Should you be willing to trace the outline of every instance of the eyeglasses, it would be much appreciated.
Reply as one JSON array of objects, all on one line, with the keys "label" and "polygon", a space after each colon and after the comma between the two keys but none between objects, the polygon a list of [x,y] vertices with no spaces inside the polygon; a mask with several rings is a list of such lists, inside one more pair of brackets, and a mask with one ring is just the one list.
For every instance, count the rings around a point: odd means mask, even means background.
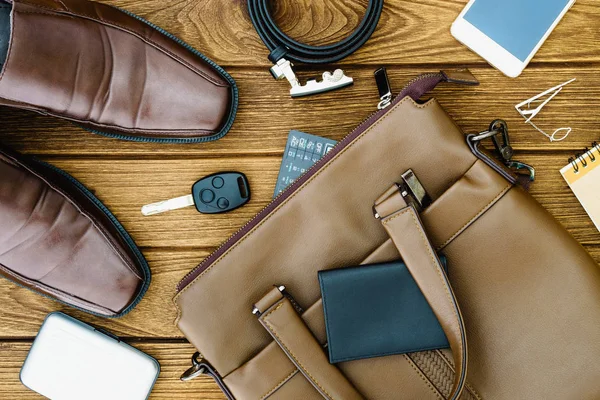
[{"label": "eyeglasses", "polygon": [[[538,115],[546,105],[560,93],[565,86],[575,81],[576,77],[564,83],[549,89],[539,94],[516,105],[515,108],[519,113],[519,114],[525,118],[525,122],[529,124],[545,136],[552,142],[562,141],[567,138],[572,131],[572,128],[568,127],[556,129],[551,135],[547,133],[532,122],[532,119]],[[536,108],[531,108],[533,104],[537,103],[541,103]],[[543,100],[543,98],[549,95],[550,95],[547,99]]]}]

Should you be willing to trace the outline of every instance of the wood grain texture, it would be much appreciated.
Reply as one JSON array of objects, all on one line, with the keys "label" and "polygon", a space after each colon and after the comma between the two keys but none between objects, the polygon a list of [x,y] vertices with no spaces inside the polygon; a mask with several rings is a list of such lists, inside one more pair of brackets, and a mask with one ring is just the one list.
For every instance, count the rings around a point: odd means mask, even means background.
[{"label": "wood grain texture", "polygon": [[[51,159],[53,164],[68,171],[85,184],[108,206],[131,234],[137,243],[144,248],[215,248],[237,230],[271,201],[280,162],[280,157],[223,157],[213,158],[165,160],[157,159],[80,159],[74,160],[61,158]],[[199,178],[220,170],[240,170],[247,174],[252,191],[251,201],[243,207],[226,214],[216,215],[199,214],[191,207],[145,218],[139,211],[142,205],[187,194],[192,184]],[[600,244],[600,236],[558,172],[567,162],[569,152],[541,153],[517,152],[515,158],[534,165],[537,171],[537,182],[533,185],[532,193],[546,208],[572,231],[576,238],[586,244]]]},{"label": "wood grain texture", "polygon": [[[198,260],[202,252],[177,251],[162,249],[146,252],[153,274],[153,282],[147,294],[139,305],[130,314],[118,319],[104,319],[86,314],[40,296],[26,289],[19,287],[4,279],[0,279],[0,304],[2,304],[0,316],[0,345],[3,341],[22,340],[33,340],[47,314],[54,311],[61,311],[95,326],[100,327],[128,340],[184,340],[183,336],[174,323],[176,316],[176,310],[171,298],[175,295],[175,285],[191,268]],[[600,245],[584,245],[597,262],[600,262]],[[180,359],[180,365],[186,366],[187,357]],[[0,379],[0,391],[3,386]]]},{"label": "wood grain texture", "polygon": [[[340,63],[366,65],[393,64],[404,65],[427,64],[485,64],[480,58],[456,42],[450,34],[450,27],[468,0],[391,0],[385,2],[384,11],[377,29],[366,46]],[[247,15],[246,2],[241,0],[226,1],[218,0],[190,1],[172,0],[168,1],[152,0],[117,0],[110,3],[134,12],[178,36],[224,66],[269,66],[268,52],[254,30]],[[349,33],[364,14],[367,0],[324,1],[320,0],[308,0],[300,1],[287,0],[279,1],[274,14],[282,30],[297,40],[311,44],[321,44],[336,41]],[[535,63],[600,62],[596,46],[600,39],[600,4],[594,0],[579,0],[535,58]]]},{"label": "wood grain texture", "polygon": [[[538,177],[530,192],[600,261],[600,235],[558,172],[571,154],[599,139],[598,119],[600,114],[600,51],[600,3],[594,0],[579,0],[519,79],[506,78],[452,38],[448,29],[468,0],[386,0],[381,22],[371,40],[356,53],[339,63],[355,81],[355,85],[337,92],[291,100],[287,83],[274,81],[268,71],[267,51],[250,24],[244,0],[110,0],[110,4],[130,10],[178,36],[226,68],[237,81],[240,91],[240,109],[231,133],[217,142],[188,145],[168,145],[125,142],[94,135],[64,121],[0,107],[0,141],[25,153],[37,155],[79,178],[112,210],[142,248],[153,274],[153,282],[143,301],[128,315],[118,320],[101,319],[78,312],[0,279],[0,399],[39,398],[20,384],[17,373],[46,314],[58,309],[123,337],[158,359],[163,368],[152,399],[223,399],[221,393],[210,379],[200,378],[186,384],[177,379],[188,366],[193,349],[174,325],[175,308],[172,302],[176,282],[270,201],[289,129],[296,129],[339,140],[375,109],[378,98],[372,70],[385,64],[394,90],[397,94],[408,80],[421,73],[465,65],[481,80],[481,87],[441,86],[432,93],[466,133],[484,130],[492,119],[502,118],[508,121],[516,159],[535,165]],[[280,0],[274,3],[273,13],[283,30],[295,38],[311,44],[332,43],[349,34],[363,15],[367,0]],[[227,215],[203,216],[191,208],[145,218],[139,212],[141,205],[186,194],[196,179],[219,170],[239,170],[247,173],[252,189],[251,203]],[[552,144],[525,123],[514,109],[514,105],[548,88],[577,77],[535,120],[548,131],[568,125],[575,129],[566,141]],[[315,68],[296,66],[302,81],[339,65]]]},{"label": "wood grain texture", "polygon": [[121,337],[136,338],[182,338],[183,336],[174,323],[176,316],[176,309],[172,302],[176,285],[183,276],[208,254],[208,250],[182,250],[180,249],[145,250],[144,254],[152,270],[152,282],[147,293],[139,304],[126,316],[116,319],[109,319],[92,316],[36,294],[29,290],[16,285],[4,279],[0,279],[0,339],[0,344],[3,339],[30,339],[35,337],[46,315],[53,311],[62,311],[74,317],[107,330]]},{"label": "wood grain texture", "polygon": [[[78,160],[56,159],[52,162],[67,170],[87,184],[113,211],[144,250],[153,274],[153,282],[144,300],[125,318],[114,320],[106,320],[75,312],[76,316],[90,321],[119,335],[138,337],[182,337],[173,323],[176,315],[171,299],[175,293],[175,285],[186,273],[269,202],[280,160],[275,157],[251,158],[245,157],[198,160]],[[219,168],[230,169],[236,168],[247,172],[252,187],[257,188],[249,205],[223,216],[208,216],[199,214],[191,208],[149,217],[139,215],[139,206],[144,203],[181,194],[199,176],[211,173]],[[537,178],[530,192],[582,243],[588,246],[599,262],[600,235],[557,171],[566,164],[567,153],[547,154],[521,152],[516,154],[518,159],[536,166]],[[46,314],[56,309],[70,310],[66,307],[2,280],[0,284],[0,303],[7,306],[0,315],[0,338],[33,337]],[[169,179],[175,175],[179,179]]]},{"label": "wood grain texture", "polygon": [[[230,69],[240,88],[240,105],[238,115],[231,131],[219,141],[199,144],[158,144],[126,142],[92,134],[63,120],[0,107],[0,140],[23,152],[47,155],[80,156],[99,156],[107,154],[131,157],[165,156],[174,157],[218,157],[232,155],[282,155],[289,129],[296,129],[339,140],[375,110],[379,99],[373,75],[374,67],[351,67],[346,72],[355,78],[355,85],[344,90],[298,99],[290,99],[287,82],[273,80],[267,69]],[[481,82],[479,88],[445,84],[438,87],[429,97],[436,97],[466,133],[483,131],[493,119],[503,118],[510,124],[512,141],[516,149],[557,150],[577,150],[600,138],[598,126],[598,111],[600,107],[600,75],[597,67],[529,67],[518,80],[511,79],[490,68],[471,68]],[[579,79],[570,85],[536,117],[535,122],[551,133],[558,127],[571,126],[575,131],[564,141],[553,144],[527,124],[513,106],[534,95],[572,78]],[[422,73],[439,71],[440,67],[402,68],[388,67],[391,84],[395,93],[399,92],[409,80]],[[305,77],[312,73],[302,72]]]}]

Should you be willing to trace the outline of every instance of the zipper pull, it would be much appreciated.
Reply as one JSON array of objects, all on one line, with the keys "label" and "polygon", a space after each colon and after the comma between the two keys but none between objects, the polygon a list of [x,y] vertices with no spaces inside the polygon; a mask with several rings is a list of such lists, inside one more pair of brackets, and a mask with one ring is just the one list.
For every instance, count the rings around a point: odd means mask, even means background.
[{"label": "zipper pull", "polygon": [[384,109],[390,105],[392,100],[391,86],[389,82],[388,76],[385,67],[381,67],[374,72],[374,75],[378,90],[380,98],[380,102],[378,104],[378,109],[380,110]]}]

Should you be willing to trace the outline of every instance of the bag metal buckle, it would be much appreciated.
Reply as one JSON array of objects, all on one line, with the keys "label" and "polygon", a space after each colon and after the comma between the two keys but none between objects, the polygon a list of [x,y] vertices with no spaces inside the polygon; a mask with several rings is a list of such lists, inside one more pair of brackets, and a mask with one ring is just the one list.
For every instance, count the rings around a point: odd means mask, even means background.
[{"label": "bag metal buckle", "polygon": [[196,352],[192,357],[192,366],[181,375],[180,380],[183,381],[188,381],[206,373],[207,371],[205,367],[201,364],[200,353]]},{"label": "bag metal buckle", "polygon": [[304,86],[300,83],[292,68],[293,64],[285,58],[281,58],[277,62],[270,70],[273,77],[278,80],[287,79],[291,86],[290,92],[291,98],[306,96],[330,91],[342,88],[353,84],[353,78],[346,76],[343,70],[337,69],[332,73],[327,71],[322,74],[323,81],[309,80]]},{"label": "bag metal buckle", "polygon": [[[432,201],[431,197],[427,194],[426,190],[413,171],[410,169],[402,174],[402,182],[395,184],[402,197],[408,205],[414,207],[419,212],[420,212],[429,206]],[[376,212],[376,206],[373,206],[373,214],[376,219],[381,219],[382,217]]]},{"label": "bag metal buckle", "polygon": [[527,175],[532,183],[535,179],[535,169],[530,165],[517,161],[511,160],[515,152],[510,144],[507,122],[499,119],[492,121],[488,130],[480,133],[471,137],[470,140],[474,142],[480,142],[486,139],[491,138],[495,148],[499,154],[502,162],[516,173],[520,175]]},{"label": "bag metal buckle", "polygon": [[431,199],[420,181],[411,169],[402,174],[402,182],[399,186],[403,197],[409,200],[408,203],[413,205],[418,211],[420,211],[428,207],[431,203]]},{"label": "bag metal buckle", "polygon": [[524,175],[528,176],[530,182],[533,182],[535,179],[535,169],[531,166],[527,164],[517,161],[511,161],[506,165],[510,168],[516,173],[520,175]]},{"label": "bag metal buckle", "polygon": [[[505,163],[510,162],[514,154],[514,150],[510,144],[510,141],[508,133],[508,127],[505,121],[501,120],[494,120],[490,126],[490,130],[495,130],[501,132],[495,135],[491,138],[496,149],[501,156]],[[502,140],[500,142],[500,135]]]}]

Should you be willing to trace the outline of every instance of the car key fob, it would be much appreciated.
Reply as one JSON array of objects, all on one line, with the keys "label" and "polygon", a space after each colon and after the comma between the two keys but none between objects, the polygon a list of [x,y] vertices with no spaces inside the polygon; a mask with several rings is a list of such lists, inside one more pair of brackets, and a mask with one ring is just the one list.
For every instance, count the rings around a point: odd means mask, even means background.
[{"label": "car key fob", "polygon": [[220,172],[205,177],[195,183],[192,187],[192,194],[195,206],[198,212],[206,214],[215,214],[227,212],[235,209],[247,203],[250,199],[250,189],[248,181],[245,175],[239,172]]}]

